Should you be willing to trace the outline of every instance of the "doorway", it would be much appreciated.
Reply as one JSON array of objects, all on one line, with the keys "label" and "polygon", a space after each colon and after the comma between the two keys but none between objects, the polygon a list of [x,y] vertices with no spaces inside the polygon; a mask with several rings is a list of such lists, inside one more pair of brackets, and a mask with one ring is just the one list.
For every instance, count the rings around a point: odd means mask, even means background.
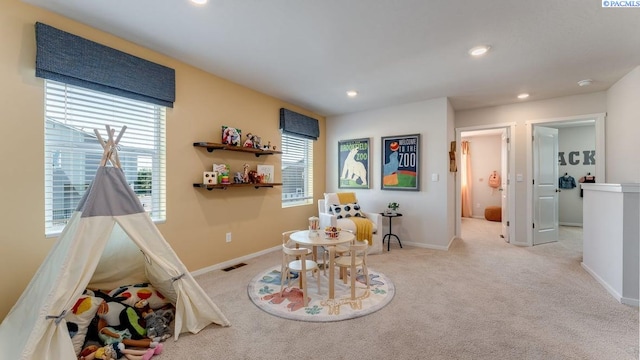
[{"label": "doorway", "polygon": [[[559,234],[566,234],[568,229],[561,232],[561,227],[571,226],[578,227],[582,226],[582,212],[580,183],[589,178],[601,182],[605,182],[604,145],[604,122],[607,114],[591,114],[580,116],[530,121],[526,122],[527,138],[532,140],[527,145],[528,178],[527,185],[527,224],[531,224],[527,233],[527,246],[559,241]],[[583,139],[587,135],[591,139]]]},{"label": "doorway", "polygon": [[[511,186],[511,181],[514,177],[514,158],[511,139],[515,129],[515,123],[507,123],[473,127],[456,128],[456,161],[458,169],[455,179],[456,183],[456,236],[461,237],[462,231],[463,203],[463,196],[467,197],[469,204],[464,212],[466,217],[471,217],[484,220],[485,216],[485,211],[489,206],[493,215],[498,211],[500,226],[491,227],[497,230],[495,236],[509,242],[513,239],[514,233],[511,219],[514,217],[514,186]],[[462,161],[462,139],[470,140],[465,146],[469,145],[474,170],[471,171],[471,176],[466,177],[466,165]],[[500,185],[490,186],[489,181],[494,174],[499,175]],[[471,195],[468,194],[469,186]]]}]

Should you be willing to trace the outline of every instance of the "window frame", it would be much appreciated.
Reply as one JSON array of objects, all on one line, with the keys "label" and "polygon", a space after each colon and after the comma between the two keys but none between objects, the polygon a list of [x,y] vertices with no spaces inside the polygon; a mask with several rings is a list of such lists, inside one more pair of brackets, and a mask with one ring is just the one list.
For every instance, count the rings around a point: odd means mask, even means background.
[{"label": "window frame", "polygon": [[[313,204],[314,197],[313,188],[314,179],[313,164],[313,140],[306,138],[284,133],[281,134],[282,159],[281,163],[282,179],[282,208],[286,208]],[[297,175],[291,173],[291,170],[301,169],[303,179],[299,183],[294,185],[296,191],[291,193],[286,190],[292,186],[290,182],[294,180]],[[297,194],[299,193],[303,194],[300,196],[289,196],[286,194]],[[301,160],[302,166],[294,165]],[[302,157],[298,162],[294,159]]]},{"label": "window frame", "polygon": [[[151,218],[156,223],[166,221],[166,107],[106,93],[56,81],[45,79],[44,86],[44,178],[45,208],[44,215],[45,237],[55,237],[60,235],[95,175],[103,151],[92,129],[97,129],[106,140],[105,125],[109,125],[118,133],[123,125],[128,126],[118,146],[122,168],[129,183],[140,199]],[[151,169],[151,179],[144,178],[147,169]],[[60,178],[66,181],[61,189]]]}]

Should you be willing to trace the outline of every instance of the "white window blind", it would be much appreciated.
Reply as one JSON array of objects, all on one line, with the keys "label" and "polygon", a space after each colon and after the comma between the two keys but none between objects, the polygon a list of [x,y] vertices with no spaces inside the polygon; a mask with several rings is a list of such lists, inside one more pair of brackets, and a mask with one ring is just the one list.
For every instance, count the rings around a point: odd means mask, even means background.
[{"label": "white window blind", "polygon": [[127,180],[154,221],[162,221],[166,219],[165,107],[111,95],[45,79],[45,235],[58,235],[66,224],[84,193],[94,177],[102,156],[103,150],[94,133],[94,129],[98,129],[105,140],[107,136],[105,125],[110,125],[118,133],[123,125],[128,126],[119,144],[119,159]]},{"label": "white window blind", "polygon": [[313,141],[308,139],[282,134],[281,142],[283,154],[282,155],[282,203],[283,207],[307,204],[313,203]]}]

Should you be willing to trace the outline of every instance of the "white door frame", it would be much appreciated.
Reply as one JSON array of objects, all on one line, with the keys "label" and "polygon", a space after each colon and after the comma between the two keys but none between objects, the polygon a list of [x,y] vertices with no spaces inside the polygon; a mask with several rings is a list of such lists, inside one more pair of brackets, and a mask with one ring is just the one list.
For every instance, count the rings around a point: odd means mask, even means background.
[{"label": "white door frame", "polygon": [[532,183],[533,177],[533,143],[532,138],[534,125],[552,125],[555,123],[563,123],[574,122],[578,123],[582,121],[595,120],[595,133],[596,137],[595,148],[595,174],[597,183],[605,183],[605,127],[606,113],[597,113],[558,118],[530,120],[525,122],[526,130],[526,145],[527,175],[526,177],[527,191],[526,226],[528,227],[527,236],[527,246],[533,246],[533,187]]},{"label": "white door frame", "polygon": [[[502,129],[509,128],[510,148],[508,162],[509,171],[507,179],[509,181],[508,192],[508,220],[511,224],[508,228],[509,239],[515,239],[515,181],[515,132],[516,122],[502,123],[488,125],[484,125],[456,128],[456,165],[459,170],[462,162],[460,160],[461,132],[496,129]],[[455,178],[455,212],[456,221],[455,226],[455,237],[461,238],[461,180],[459,175],[460,171],[457,171]]]}]

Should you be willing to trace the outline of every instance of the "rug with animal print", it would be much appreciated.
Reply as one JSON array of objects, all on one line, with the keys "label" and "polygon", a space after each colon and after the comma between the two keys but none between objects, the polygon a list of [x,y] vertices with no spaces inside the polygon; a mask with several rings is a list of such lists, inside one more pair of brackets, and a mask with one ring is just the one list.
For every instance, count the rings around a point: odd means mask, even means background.
[{"label": "rug with animal print", "polygon": [[383,308],[393,299],[395,292],[394,284],[383,274],[370,268],[368,270],[369,288],[367,288],[364,275],[359,273],[356,278],[356,290],[355,299],[351,299],[351,291],[349,278],[346,283],[340,278],[337,269],[334,285],[335,295],[333,299],[328,299],[328,270],[325,276],[321,270],[320,289],[319,294],[317,287],[317,278],[307,274],[307,281],[308,289],[307,293],[308,303],[304,306],[303,293],[299,286],[298,274],[293,273],[289,282],[281,292],[281,275],[280,266],[275,266],[259,273],[251,280],[248,286],[248,295],[255,305],[270,314],[284,318],[301,321],[320,322],[340,321],[355,318],[373,313]]}]

